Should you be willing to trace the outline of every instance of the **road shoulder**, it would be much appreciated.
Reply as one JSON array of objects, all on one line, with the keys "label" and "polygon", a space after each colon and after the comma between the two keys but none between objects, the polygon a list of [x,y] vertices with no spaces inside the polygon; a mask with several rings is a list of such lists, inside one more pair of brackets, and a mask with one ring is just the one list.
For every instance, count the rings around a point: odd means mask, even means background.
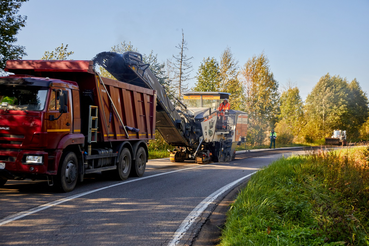
[{"label": "road shoulder", "polygon": [[250,178],[243,182],[228,193],[220,203],[216,207],[209,216],[203,225],[198,234],[194,239],[191,245],[194,246],[205,246],[215,245],[219,244],[220,240],[221,232],[225,224],[227,211],[229,210],[230,205],[234,202],[237,197],[239,192],[246,186]]}]

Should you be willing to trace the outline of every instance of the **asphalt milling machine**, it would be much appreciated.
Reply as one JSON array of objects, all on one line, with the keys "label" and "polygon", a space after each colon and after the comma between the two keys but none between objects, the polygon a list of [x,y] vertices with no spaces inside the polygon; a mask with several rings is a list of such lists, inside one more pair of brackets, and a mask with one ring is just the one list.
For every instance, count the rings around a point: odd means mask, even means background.
[{"label": "asphalt milling machine", "polygon": [[156,77],[149,68],[150,64],[145,64],[142,59],[142,55],[136,52],[126,52],[122,54],[111,52],[102,52],[95,56],[93,60],[95,66],[100,66],[105,69],[118,80],[134,85],[156,90],[157,96],[156,121],[156,128],[167,143],[175,147],[170,156],[171,162],[183,162],[186,160],[194,160],[198,163],[202,163],[230,161],[235,158],[235,149],[237,145],[245,142],[247,129],[247,113],[234,110],[229,110],[226,112],[219,112],[217,109],[224,99],[228,99],[230,94],[222,92],[194,92],[184,93],[183,102],[179,101],[175,106],[166,94],[165,90]]}]

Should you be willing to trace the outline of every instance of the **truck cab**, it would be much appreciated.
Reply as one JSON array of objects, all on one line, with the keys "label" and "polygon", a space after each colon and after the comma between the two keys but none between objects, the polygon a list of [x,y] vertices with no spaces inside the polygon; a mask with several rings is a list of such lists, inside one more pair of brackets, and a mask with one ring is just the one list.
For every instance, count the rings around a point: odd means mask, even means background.
[{"label": "truck cab", "polygon": [[63,142],[67,142],[68,137],[77,143],[84,143],[84,137],[80,132],[80,113],[72,106],[73,101],[78,101],[78,85],[74,82],[70,82],[53,79],[36,77],[15,75],[0,78],[0,178],[2,182],[9,178],[21,179],[26,178],[34,179],[51,175],[56,175],[58,170],[57,160],[60,159],[62,152],[59,145]]}]

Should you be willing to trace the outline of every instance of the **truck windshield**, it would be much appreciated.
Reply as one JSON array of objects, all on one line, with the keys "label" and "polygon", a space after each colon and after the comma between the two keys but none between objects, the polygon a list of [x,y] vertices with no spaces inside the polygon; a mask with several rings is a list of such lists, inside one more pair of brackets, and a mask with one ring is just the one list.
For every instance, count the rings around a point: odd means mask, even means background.
[{"label": "truck windshield", "polygon": [[36,87],[23,87],[15,86],[17,87],[9,86],[0,86],[0,109],[13,110],[21,110],[40,111],[44,109],[48,90],[46,88]]}]

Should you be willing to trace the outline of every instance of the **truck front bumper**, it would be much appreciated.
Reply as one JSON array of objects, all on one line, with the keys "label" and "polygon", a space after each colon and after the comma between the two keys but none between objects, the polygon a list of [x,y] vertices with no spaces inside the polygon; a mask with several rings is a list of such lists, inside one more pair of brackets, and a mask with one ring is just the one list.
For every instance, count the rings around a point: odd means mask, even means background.
[{"label": "truck front bumper", "polygon": [[51,164],[49,158],[49,153],[44,151],[26,150],[11,150],[7,149],[5,150],[0,150],[0,176],[8,178],[15,178],[19,177],[24,178],[29,176],[42,175],[56,175],[55,165]]}]

